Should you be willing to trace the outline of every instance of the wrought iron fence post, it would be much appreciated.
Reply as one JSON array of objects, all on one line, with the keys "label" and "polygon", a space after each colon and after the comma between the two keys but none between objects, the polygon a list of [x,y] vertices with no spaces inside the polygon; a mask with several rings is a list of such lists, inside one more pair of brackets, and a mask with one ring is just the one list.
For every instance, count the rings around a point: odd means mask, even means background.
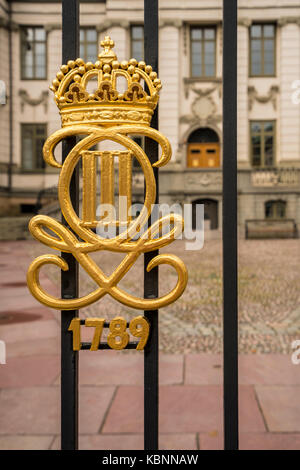
[{"label": "wrought iron fence post", "polygon": [[223,314],[224,344],[223,348],[224,360],[224,446],[225,450],[238,450],[238,322],[237,281],[238,277],[237,266],[237,143],[237,0],[223,0]]},{"label": "wrought iron fence post", "polygon": [[[78,316],[78,310],[62,311],[61,316],[61,450],[74,450],[78,449],[78,351],[73,351],[72,336],[68,330],[70,323],[74,317]],[[76,59],[79,55],[79,0],[62,0],[62,61],[65,65],[69,60]],[[61,295],[62,299],[78,298],[78,263],[71,253],[62,253],[61,256],[67,262],[69,269],[61,272]],[[73,174],[70,186],[70,197],[73,206],[77,214],[79,207],[79,173],[77,168]],[[63,142],[62,151],[62,161],[64,162],[68,154],[76,143],[76,137],[70,137]],[[67,223],[62,215],[62,221],[65,226]]]},{"label": "wrought iron fence post", "polygon": [[[159,384],[158,380],[159,368],[159,345],[158,310],[145,311],[144,315],[151,325],[149,339],[144,352],[144,446],[145,450],[158,450],[158,442],[159,394]],[[158,74],[158,0],[144,0],[144,50],[145,62],[150,65]],[[158,266],[147,273],[146,267],[153,257],[157,256],[158,250],[144,254],[144,297],[149,299],[158,297]],[[151,164],[158,160],[158,145],[154,140],[145,138],[145,151],[148,156]],[[153,168],[156,182],[156,205],[159,200],[158,172],[158,168]],[[152,120],[152,127],[158,130],[158,109],[156,108]],[[151,222],[154,222],[155,214],[152,214]]]}]

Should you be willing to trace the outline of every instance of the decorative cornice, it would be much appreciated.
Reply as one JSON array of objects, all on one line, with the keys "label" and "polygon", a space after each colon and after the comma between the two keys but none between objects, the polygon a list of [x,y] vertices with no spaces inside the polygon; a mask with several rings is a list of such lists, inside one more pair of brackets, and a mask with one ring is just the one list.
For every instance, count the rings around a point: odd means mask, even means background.
[{"label": "decorative cornice", "polygon": [[243,26],[247,28],[249,28],[252,24],[252,20],[249,18],[242,18],[238,19],[238,24],[239,26]]},{"label": "decorative cornice", "polygon": [[168,27],[169,26],[174,27],[178,29],[182,28],[183,22],[181,19],[161,19],[159,25],[160,28]]},{"label": "decorative cornice", "polygon": [[21,109],[22,113],[24,110],[25,104],[27,104],[31,106],[37,106],[43,103],[45,112],[47,112],[48,108],[48,90],[42,91],[39,98],[34,99],[29,96],[27,91],[20,88],[19,93],[18,93],[21,99]]},{"label": "decorative cornice", "polygon": [[49,33],[55,30],[60,30],[62,27],[63,26],[59,23],[49,23],[45,25],[44,28],[47,34],[48,33]]},{"label": "decorative cornice", "polygon": [[268,103],[271,100],[274,110],[276,110],[276,105],[277,105],[276,101],[277,95],[279,92],[279,87],[276,85],[272,85],[274,86],[271,86],[267,94],[265,95],[259,95],[255,87],[253,86],[249,86],[248,89],[248,107],[249,111],[251,111],[253,106],[254,101],[256,101],[262,104]]},{"label": "decorative cornice", "polygon": [[300,18],[295,16],[296,17],[285,17],[279,18],[277,22],[278,26],[282,27],[287,25],[288,24],[298,24],[296,25],[300,26]]},{"label": "decorative cornice", "polygon": [[8,30],[15,31],[19,30],[19,25],[16,23],[12,21],[9,21],[9,19],[1,17],[0,18],[0,28],[3,28]]},{"label": "decorative cornice", "polygon": [[96,26],[96,29],[98,33],[101,33],[113,27],[120,27],[124,29],[129,29],[130,25],[130,23],[128,20],[122,19],[118,19],[110,20],[106,19],[100,24]]}]

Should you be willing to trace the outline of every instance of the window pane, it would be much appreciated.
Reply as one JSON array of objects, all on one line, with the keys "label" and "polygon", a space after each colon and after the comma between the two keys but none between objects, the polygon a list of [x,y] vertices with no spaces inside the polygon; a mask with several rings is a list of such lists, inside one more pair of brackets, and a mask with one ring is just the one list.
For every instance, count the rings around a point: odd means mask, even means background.
[{"label": "window pane", "polygon": [[32,135],[29,128],[27,126],[22,128],[22,165],[24,169],[29,170],[33,168],[33,159],[32,157],[33,153],[32,142]]},{"label": "window pane", "polygon": [[261,63],[256,62],[252,62],[251,67],[251,74],[254,75],[260,75],[261,73]]},{"label": "window pane", "polygon": [[133,26],[131,29],[132,39],[138,39],[143,40],[143,26]]},{"label": "window pane", "polygon": [[251,50],[253,54],[256,51],[261,51],[261,47],[262,41],[259,39],[252,39],[251,42]]},{"label": "window pane", "polygon": [[253,133],[257,133],[261,132],[261,123],[259,122],[252,122],[251,125],[251,132]]},{"label": "window pane", "polygon": [[45,41],[46,37],[45,30],[42,28],[35,28],[35,40],[40,41]]},{"label": "window pane", "polygon": [[206,64],[205,67],[205,76],[210,77],[214,76],[215,74],[215,69],[214,64]]},{"label": "window pane", "polygon": [[197,40],[202,39],[203,32],[202,29],[199,28],[199,29],[192,28],[191,31],[191,36],[192,40]]},{"label": "window pane", "polygon": [[261,153],[260,148],[253,148],[252,157],[252,165],[255,166],[261,166]]},{"label": "window pane", "polygon": [[274,40],[270,39],[265,39],[264,42],[264,51],[267,52],[273,52],[274,50]]},{"label": "window pane", "polygon": [[204,47],[205,54],[208,53],[213,53],[214,55],[215,49],[215,43],[213,42],[205,42]]},{"label": "window pane", "polygon": [[86,30],[86,40],[89,41],[93,42],[97,42],[97,31],[95,29],[91,28]]},{"label": "window pane", "polygon": [[267,132],[273,132],[273,130],[274,126],[272,122],[265,122],[264,125],[264,131]]},{"label": "window pane", "polygon": [[193,65],[192,68],[192,74],[194,77],[198,77],[202,76],[202,69],[201,65]]},{"label": "window pane", "polygon": [[80,30],[80,41],[84,41],[85,35],[85,30],[81,29]]},{"label": "window pane", "polygon": [[261,37],[261,25],[253,25],[251,28],[251,37]]},{"label": "window pane", "polygon": [[141,42],[133,42],[132,45],[132,54],[133,58],[134,58],[138,61],[144,60],[143,59],[143,43]]},{"label": "window pane", "polygon": [[275,29],[274,25],[264,25],[264,37],[274,37]]},{"label": "window pane", "polygon": [[97,56],[97,45],[95,44],[88,44],[87,47],[87,61],[92,61],[92,62],[96,60]]},{"label": "window pane", "polygon": [[272,63],[265,63],[265,65],[264,69],[265,75],[274,75],[274,64]]},{"label": "window pane", "polygon": [[41,78],[39,79],[45,78],[45,68],[43,67],[36,66],[35,74],[35,78]]},{"label": "window pane", "polygon": [[24,31],[24,35],[25,37],[28,41],[32,41],[33,39],[33,29],[31,28],[26,28],[22,31]]},{"label": "window pane", "polygon": [[25,55],[24,53],[24,59],[23,57],[24,63],[24,65],[28,68],[32,66],[33,62],[33,54],[31,50],[30,51],[26,51]]},{"label": "window pane", "polygon": [[252,145],[255,146],[260,146],[260,141],[261,139],[259,135],[258,136],[254,135],[256,136],[252,136]]},{"label": "window pane", "polygon": [[205,39],[214,39],[215,37],[215,29],[213,28],[209,28],[211,29],[206,28],[204,31],[204,35]]},{"label": "window pane", "polygon": [[271,148],[267,147],[265,150],[265,166],[273,166],[273,147]]}]

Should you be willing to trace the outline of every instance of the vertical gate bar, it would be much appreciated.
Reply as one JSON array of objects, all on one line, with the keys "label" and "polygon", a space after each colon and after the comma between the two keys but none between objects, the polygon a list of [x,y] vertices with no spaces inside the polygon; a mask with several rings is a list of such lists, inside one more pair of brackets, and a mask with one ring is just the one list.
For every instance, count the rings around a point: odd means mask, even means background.
[{"label": "vertical gate bar", "polygon": [[[73,351],[72,342],[72,336],[68,330],[69,325],[72,319],[78,315],[78,311],[61,311],[61,450],[76,450],[78,447],[78,351]],[[75,59],[79,56],[79,0],[62,0],[62,61],[64,65],[68,60]],[[69,269],[61,272],[61,294],[62,298],[67,299],[78,297],[78,263],[70,253],[62,253],[62,258],[67,262]],[[79,202],[79,174],[78,169],[75,169],[70,184],[70,196],[74,209],[78,214]],[[76,143],[76,137],[71,137],[63,141],[62,150],[62,161],[64,161],[70,151]],[[62,221],[64,225],[68,224],[62,215]]]},{"label": "vertical gate bar", "polygon": [[[158,426],[159,406],[158,359],[159,355],[158,344],[158,310],[153,311],[145,311],[144,314],[150,324],[150,334],[149,339],[144,351],[144,446],[145,450],[158,450]],[[145,62],[153,67],[153,70],[158,73],[158,0],[144,0],[144,50]],[[158,250],[144,254],[144,297],[148,299],[158,297],[158,266],[147,273],[146,268],[152,258],[158,255]],[[158,144],[154,141],[149,139],[145,139],[145,150],[152,164],[158,160]],[[156,204],[159,202],[158,169],[154,168],[154,172],[156,184]],[[153,128],[158,129],[158,109],[156,109],[151,122]],[[153,223],[156,214],[152,214],[151,223]]]},{"label": "vertical gate bar", "polygon": [[237,0],[223,0],[223,317],[224,339],[223,349],[224,361],[224,446],[225,450],[238,450],[238,333],[237,254],[237,129]]}]

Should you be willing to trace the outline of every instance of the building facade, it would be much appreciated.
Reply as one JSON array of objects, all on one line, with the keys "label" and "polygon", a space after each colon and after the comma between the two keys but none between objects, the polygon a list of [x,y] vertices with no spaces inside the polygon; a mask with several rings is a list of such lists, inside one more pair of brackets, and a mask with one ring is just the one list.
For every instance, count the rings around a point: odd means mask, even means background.
[{"label": "building facade", "polygon": [[[267,220],[292,219],[300,227],[300,0],[251,0],[239,0],[238,42],[238,221],[242,234],[247,220]],[[172,160],[167,167],[160,170],[160,201],[171,203],[204,203],[207,226],[212,230],[220,231],[222,208],[222,165],[227,163],[222,152],[222,0],[160,0],[160,45],[159,76],[164,86],[160,94],[159,121],[160,131],[170,139],[173,151]],[[58,177],[57,170],[45,167],[41,151],[45,138],[60,127],[60,118],[49,87],[61,64],[61,4],[56,1],[0,1],[1,102],[0,107],[0,215],[15,215],[33,212],[38,197],[44,203],[53,197]],[[100,40],[107,34],[116,42],[115,51],[120,61],[132,57],[143,60],[143,0],[121,0],[94,1],[81,1],[80,56],[86,61],[97,61]],[[135,201],[143,201],[143,178],[138,169],[134,172],[133,187]]]}]

